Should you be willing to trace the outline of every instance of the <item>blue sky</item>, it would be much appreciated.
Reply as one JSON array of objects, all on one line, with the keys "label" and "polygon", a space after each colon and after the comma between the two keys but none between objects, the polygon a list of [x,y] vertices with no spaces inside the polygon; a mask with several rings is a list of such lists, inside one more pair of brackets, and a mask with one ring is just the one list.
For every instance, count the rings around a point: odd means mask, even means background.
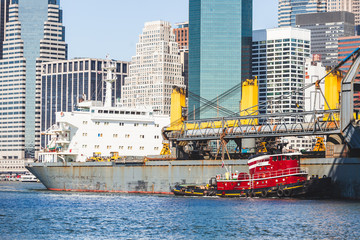
[{"label": "blue sky", "polygon": [[[172,24],[188,20],[188,0],[133,0],[129,1],[109,0],[61,0],[61,6],[64,13],[63,18],[63,22],[66,28],[66,41],[69,46],[69,58],[80,57],[85,57],[104,58],[107,53],[114,59],[129,61],[135,53],[136,44],[145,22],[149,21],[162,20],[171,22]],[[253,23],[254,29],[272,28],[277,26],[277,4],[278,0],[254,0],[254,12]]]}]

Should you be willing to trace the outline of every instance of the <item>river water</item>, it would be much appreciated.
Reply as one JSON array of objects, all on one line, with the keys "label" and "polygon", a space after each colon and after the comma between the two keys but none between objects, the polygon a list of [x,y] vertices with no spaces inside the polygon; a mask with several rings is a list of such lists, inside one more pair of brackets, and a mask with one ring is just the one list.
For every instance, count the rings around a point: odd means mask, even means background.
[{"label": "river water", "polygon": [[262,199],[224,199],[216,197],[203,198],[199,197],[182,197],[155,195],[112,194],[55,192],[46,190],[41,183],[0,182],[0,239],[360,239],[360,202],[332,200]]}]

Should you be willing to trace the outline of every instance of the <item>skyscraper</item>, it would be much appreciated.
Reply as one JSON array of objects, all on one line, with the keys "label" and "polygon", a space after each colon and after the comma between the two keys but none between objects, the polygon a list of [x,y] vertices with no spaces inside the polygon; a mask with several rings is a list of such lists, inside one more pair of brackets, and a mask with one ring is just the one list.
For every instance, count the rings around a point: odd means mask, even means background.
[{"label": "skyscraper", "polygon": [[[207,100],[217,102],[219,107],[221,106],[234,112],[239,112],[239,104],[241,97],[241,90],[237,90],[222,98],[218,97],[236,85],[241,84],[241,81],[251,77],[251,59],[252,25],[252,1],[244,0],[226,0],[222,1],[214,0],[193,0],[189,2],[189,91]],[[194,115],[197,118],[203,118],[221,116],[216,109],[202,108],[203,105],[199,99],[189,98],[189,112],[202,110]]]},{"label": "skyscraper", "polygon": [[296,15],[298,14],[313,13],[322,12],[326,12],[327,6],[327,0],[279,0],[278,7],[278,27],[295,26],[296,24]]},{"label": "skyscraper", "polygon": [[3,43],[5,35],[5,27],[6,23],[8,20],[9,12],[9,8],[10,0],[0,0],[0,59],[2,59],[3,51]]},{"label": "skyscraper", "polygon": [[343,11],[338,12],[315,13],[307,14],[300,14],[296,16],[296,25],[301,28],[305,28],[311,30],[311,54],[317,54],[321,55],[321,61],[325,67],[329,66],[330,67],[336,66],[338,62],[338,38],[341,37],[352,36],[355,34],[354,21],[354,14],[349,12]]},{"label": "skyscraper", "polygon": [[36,150],[40,148],[40,133],[41,83],[41,63],[46,61],[57,60],[63,60],[67,58],[67,46],[65,42],[65,30],[62,24],[62,11],[57,0],[11,0],[9,7],[9,15],[7,23],[6,21],[5,38],[3,44],[3,58],[0,62],[0,101],[1,105],[0,114],[0,157],[7,159],[16,159],[33,158]]},{"label": "skyscraper", "polygon": [[355,16],[355,25],[360,25],[360,1],[358,0],[328,0],[327,5],[327,12],[341,11],[345,11],[353,13]]},{"label": "skyscraper", "polygon": [[173,31],[175,35],[175,40],[178,44],[180,50],[188,50],[189,36],[189,23],[187,22],[182,22],[184,23],[180,23],[176,24],[176,28],[173,29]]},{"label": "skyscraper", "polygon": [[184,78],[184,84],[186,87],[186,96],[188,96],[188,75],[189,47],[189,23],[187,22],[182,22],[184,23],[180,23],[176,24],[176,28],[173,29],[175,36],[175,40],[178,44],[180,52],[179,51],[180,57],[180,61],[182,65],[182,75]]},{"label": "skyscraper", "polygon": [[[105,82],[102,80],[105,75],[104,68],[107,61],[103,59],[85,58],[75,58],[77,59],[47,62],[42,64],[41,78],[42,82],[41,86],[42,88],[41,95],[42,99],[41,104],[41,131],[44,132],[50,128],[55,122],[55,112],[70,112],[75,110],[77,103],[83,100],[90,100],[104,102],[105,98]],[[113,105],[121,96],[121,85],[127,75],[129,62],[115,61],[116,68],[113,73],[116,74],[116,80],[113,84],[112,94],[112,98]],[[47,140],[45,135],[41,135],[41,146],[46,147]]]},{"label": "skyscraper", "polygon": [[133,57],[129,68],[129,75],[125,80],[122,90],[122,103],[126,106],[132,107],[144,105],[151,106],[161,114],[166,114],[170,115],[170,106],[172,87],[175,86],[185,87],[182,75],[182,67],[180,61],[179,50],[178,45],[175,40],[175,36],[172,30],[169,22],[162,21],[146,22],[142,33],[139,37],[139,41],[136,47],[136,56]]},{"label": "skyscraper", "polygon": [[[339,38],[338,43],[339,41],[338,50],[338,60],[339,62],[343,60],[357,48],[360,46],[360,36],[352,36],[348,37],[343,37]],[[360,90],[359,92],[360,84],[360,73],[359,73],[356,78],[354,86],[354,107],[356,110],[360,110]],[[348,71],[351,65],[349,64],[345,64],[339,69],[342,70],[345,75]]]},{"label": "skyscraper", "polygon": [[[304,96],[300,89],[304,86],[305,71],[304,67],[306,58],[310,57],[310,31],[306,29],[302,29],[291,27],[279,28],[253,31],[253,61],[252,65],[253,69],[253,75],[258,77],[259,87],[259,103],[268,102],[267,108],[260,109],[260,112],[265,114],[273,113],[300,112],[304,111]],[[284,119],[288,122],[295,122],[296,119],[289,116]],[[291,98],[280,98],[284,95],[289,95],[293,93]]]}]

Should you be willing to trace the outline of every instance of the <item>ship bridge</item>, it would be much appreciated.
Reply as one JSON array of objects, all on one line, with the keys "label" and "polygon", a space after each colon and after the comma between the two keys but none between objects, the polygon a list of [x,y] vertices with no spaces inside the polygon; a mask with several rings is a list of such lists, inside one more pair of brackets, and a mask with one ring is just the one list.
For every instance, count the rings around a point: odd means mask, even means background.
[{"label": "ship bridge", "polygon": [[[290,112],[282,112],[278,111],[268,114],[260,114],[261,110],[266,108],[272,104],[276,104],[276,100],[291,98],[296,92],[296,91],[291,92],[287,95],[282,95],[269,102],[258,103],[258,92],[257,79],[248,80],[234,87],[220,97],[226,97],[227,94],[242,88],[242,101],[240,114],[236,114],[228,111],[229,117],[195,120],[186,120],[186,116],[192,116],[193,112],[186,114],[185,96],[183,90],[175,87],[173,90],[171,112],[171,125],[163,130],[163,135],[165,140],[169,140],[176,149],[182,148],[190,142],[204,142],[212,140],[220,140],[226,144],[230,140],[234,140],[238,143],[240,139],[253,138],[269,138],[289,136],[317,136],[321,135],[330,136],[328,135],[337,136],[339,140],[344,139],[350,148],[360,150],[360,140],[359,113],[354,110],[354,80],[359,72],[360,64],[360,48],[358,48],[335,67],[327,72],[326,76],[314,83],[297,90],[297,92],[304,90],[315,85],[315,89],[324,100],[325,106],[323,110],[317,110],[306,112],[299,107],[298,111]],[[219,98],[209,101],[198,96],[194,96],[201,100],[204,107],[216,107],[216,102]],[[339,69],[343,65],[348,61],[352,62],[350,69],[344,77]],[[320,83],[325,79],[325,95],[320,87]],[[195,95],[189,92],[189,96]]]}]

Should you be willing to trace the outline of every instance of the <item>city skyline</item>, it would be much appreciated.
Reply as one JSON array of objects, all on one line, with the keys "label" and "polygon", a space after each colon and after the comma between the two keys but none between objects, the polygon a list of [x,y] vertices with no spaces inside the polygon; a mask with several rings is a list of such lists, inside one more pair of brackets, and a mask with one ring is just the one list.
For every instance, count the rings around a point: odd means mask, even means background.
[{"label": "city skyline", "polygon": [[[106,54],[110,54],[111,58],[128,61],[135,55],[136,48],[136,44],[145,22],[160,20],[169,21],[172,25],[188,20],[188,0],[180,0],[173,4],[169,4],[166,0],[141,1],[143,7],[139,8],[139,2],[128,2],[124,3],[116,0],[107,0],[106,4],[93,0],[79,0],[75,1],[65,0],[61,0],[61,6],[64,14],[63,21],[66,31],[66,41],[69,47],[68,53],[69,59],[77,57],[87,57],[104,58]],[[273,28],[277,26],[277,4],[278,0],[254,0],[253,25],[254,30],[260,29]],[[98,12],[105,12],[106,14],[99,15]]]}]

